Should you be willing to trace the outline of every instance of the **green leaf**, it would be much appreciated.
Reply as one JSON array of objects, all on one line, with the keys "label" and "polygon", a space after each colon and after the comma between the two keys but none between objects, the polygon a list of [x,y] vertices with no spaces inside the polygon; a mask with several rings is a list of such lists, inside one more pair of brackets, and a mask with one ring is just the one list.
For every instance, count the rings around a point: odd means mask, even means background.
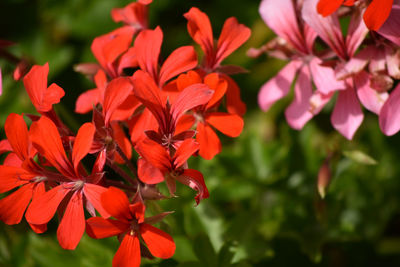
[{"label": "green leaf", "polygon": [[218,266],[217,263],[217,256],[211,243],[209,237],[205,234],[199,234],[195,239],[193,243],[193,248],[196,255],[199,260],[199,261],[203,263],[203,266],[210,266],[208,267]]}]

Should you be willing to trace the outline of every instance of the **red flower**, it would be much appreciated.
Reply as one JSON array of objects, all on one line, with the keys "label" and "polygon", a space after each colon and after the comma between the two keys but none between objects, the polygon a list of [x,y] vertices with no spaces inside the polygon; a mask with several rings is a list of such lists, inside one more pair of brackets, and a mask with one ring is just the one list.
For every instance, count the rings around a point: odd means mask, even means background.
[{"label": "red flower", "polygon": [[[104,217],[109,215],[103,208],[100,202],[100,195],[107,189],[97,184],[104,174],[99,172],[101,171],[105,161],[96,161],[96,164],[91,175],[87,175],[80,163],[83,158],[87,155],[92,145],[95,128],[92,123],[86,123],[81,126],[75,139],[71,155],[72,161],[69,160],[64,150],[60,136],[54,123],[48,118],[43,116],[39,120],[32,123],[30,131],[30,136],[34,146],[42,156],[44,156],[50,165],[56,168],[60,173],[58,181],[61,184],[55,187],[34,199],[28,209],[26,215],[27,221],[33,224],[46,224],[54,215],[59,206],[65,209],[61,222],[58,228],[57,235],[60,245],[65,249],[75,249],[79,242],[84,232],[85,226],[85,220],[83,207],[84,203],[90,213],[95,216],[94,208],[98,210]],[[63,200],[63,205],[59,205]]]},{"label": "red flower", "polygon": [[[7,157],[3,165],[0,166],[0,193],[7,192],[17,187],[19,187],[15,192],[0,200],[0,220],[10,225],[20,223],[24,213],[31,200],[37,198],[45,192],[45,183],[48,179],[46,176],[45,171],[41,168],[32,160],[37,151],[33,148],[28,134],[28,130],[25,122],[21,115],[15,114],[10,114],[7,119],[5,125],[5,130],[8,140],[9,147],[6,149],[12,151]],[[46,225],[37,225],[31,224],[32,229],[38,233],[46,231]]]},{"label": "red flower", "polygon": [[140,240],[142,239],[153,256],[165,259],[172,257],[175,251],[175,244],[171,236],[157,228],[149,224],[152,217],[148,218],[144,218],[145,206],[140,202],[130,204],[126,195],[120,190],[114,187],[110,187],[106,192],[101,195],[101,201],[104,207],[109,214],[117,220],[106,219],[99,217],[94,217],[87,220],[86,232],[90,237],[98,239],[114,236],[118,236],[121,244],[113,259],[113,267],[133,267],[140,266],[141,258]]},{"label": "red flower", "polygon": [[139,33],[134,43],[134,46],[136,53],[138,63],[141,69],[149,74],[161,89],[167,81],[183,72],[187,71],[196,67],[197,65],[197,56],[193,47],[191,46],[183,46],[173,51],[159,69],[158,61],[163,38],[163,34],[159,26],[154,30],[145,30]]},{"label": "red flower", "polygon": [[47,87],[47,78],[49,70],[48,62],[43,66],[35,65],[23,79],[24,85],[31,100],[37,111],[42,114],[48,112],[52,110],[52,105],[60,102],[60,100],[65,94],[63,89],[54,83]]},{"label": "red flower", "polygon": [[161,90],[156,85],[150,75],[138,69],[135,73],[132,79],[133,85],[133,90],[136,96],[153,115],[157,121],[159,127],[158,132],[152,131],[147,131],[145,132],[149,138],[167,147],[174,146],[175,142],[180,141],[188,137],[191,137],[195,134],[192,132],[187,132],[182,135],[175,135],[175,131],[176,125],[180,117],[187,111],[197,106],[207,103],[211,98],[213,92],[204,84],[194,84],[184,89],[170,106],[169,102],[161,94]]},{"label": "red flower", "polygon": [[[251,33],[250,29],[243,25],[238,23],[237,19],[233,17],[227,19],[224,24],[216,47],[215,47],[211,24],[208,16],[197,8],[193,7],[184,15],[188,22],[187,27],[190,35],[196,43],[198,43],[205,54],[203,64],[203,69],[207,72],[211,72],[215,71],[222,72],[231,72],[231,69],[236,70],[234,66],[221,67],[220,65],[223,60],[237,49],[249,38]],[[234,81],[226,75],[222,76],[228,81],[227,98],[227,106],[228,112],[240,115],[244,114],[246,110],[246,106],[242,101],[240,97],[240,93],[239,89]]]},{"label": "red flower", "polygon": [[[393,4],[393,0],[373,0],[368,6],[363,16],[366,26],[371,30],[377,31],[382,26],[389,16]],[[318,13],[324,16],[330,15],[338,9],[342,5],[353,6],[356,0],[320,0],[317,6]]]},{"label": "red flower", "polygon": [[154,184],[159,183],[165,180],[171,195],[174,195],[176,186],[175,185],[175,180],[176,180],[190,187],[198,192],[195,198],[197,205],[203,199],[209,197],[209,193],[204,181],[203,175],[199,171],[192,169],[185,169],[185,165],[190,156],[199,150],[199,145],[192,139],[187,139],[182,142],[175,152],[172,157],[163,146],[149,139],[145,139],[136,146],[136,150],[143,159],[139,159],[138,164],[138,174],[140,179],[147,184]]},{"label": "red flower", "polygon": [[186,74],[183,74],[179,76],[176,83],[179,91],[180,90],[192,84],[204,82],[210,89],[214,90],[213,96],[209,102],[194,109],[191,114],[183,115],[177,126],[179,132],[190,129],[195,123],[197,132],[196,139],[200,145],[199,154],[206,159],[211,159],[222,150],[221,143],[218,137],[212,127],[231,137],[236,137],[240,135],[244,125],[243,119],[239,116],[235,114],[231,114],[217,111],[218,106],[227,89],[227,81],[221,78],[219,74],[213,73],[206,75],[203,80],[197,72],[191,71]]},{"label": "red flower", "polygon": [[132,27],[136,30],[148,29],[148,5],[153,1],[145,1],[141,1],[135,2],[129,4],[123,8],[114,8],[111,13],[112,19],[116,22],[121,22]]}]

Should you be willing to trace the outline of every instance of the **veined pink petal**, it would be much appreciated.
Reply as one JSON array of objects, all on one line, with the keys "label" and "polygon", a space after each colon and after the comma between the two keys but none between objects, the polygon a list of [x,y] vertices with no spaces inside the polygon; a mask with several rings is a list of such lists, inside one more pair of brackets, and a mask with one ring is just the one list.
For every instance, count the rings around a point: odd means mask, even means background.
[{"label": "veined pink petal", "polygon": [[113,267],[139,267],[140,265],[141,260],[140,245],[137,235],[132,235],[128,233],[124,236],[124,237],[121,244],[114,257],[112,263]]},{"label": "veined pink petal", "polygon": [[362,50],[354,56],[348,61],[343,65],[342,65],[336,69],[336,77],[338,80],[342,80],[358,73],[363,69],[365,68],[368,63],[370,59],[376,52],[376,48],[373,46],[368,46]]},{"label": "veined pink petal", "polygon": [[383,92],[381,93],[371,88],[369,84],[370,82],[370,75],[366,72],[363,71],[354,77],[354,83],[357,90],[357,95],[360,101],[364,107],[373,112],[379,115],[381,109],[383,105],[389,96],[388,92]]},{"label": "veined pink petal", "polygon": [[143,222],[140,226],[140,232],[141,236],[146,244],[152,255],[159,258],[165,259],[169,258],[173,256],[175,252],[175,244],[171,236],[161,230]]},{"label": "veined pink petal", "polygon": [[331,122],[335,129],[339,131],[343,136],[350,140],[352,139],[356,131],[362,123],[364,116],[359,103],[357,97],[355,90],[351,85],[346,90],[340,91],[331,117]]},{"label": "veined pink petal", "polygon": [[70,200],[68,204],[57,231],[57,236],[59,243],[62,248],[70,250],[74,250],[78,244],[81,238],[85,231],[85,220],[83,206],[83,199],[81,191],[76,191]]},{"label": "veined pink petal", "polygon": [[321,65],[323,61],[316,57],[315,56],[311,61],[309,66],[311,71],[312,79],[317,88],[319,92],[326,95],[336,91],[345,89],[346,87],[343,81],[340,81],[336,79],[334,71],[331,67]]},{"label": "veined pink petal", "polygon": [[341,30],[339,20],[337,14],[335,13],[330,16],[325,18],[318,14],[316,8],[318,0],[309,0],[304,2],[302,10],[302,16],[305,22],[312,27],[319,36],[335,51],[337,55],[343,59],[347,59],[347,52],[345,44]]},{"label": "veined pink petal", "polygon": [[259,12],[264,21],[276,34],[284,39],[292,45],[299,51],[305,54],[309,53],[307,46],[299,26],[293,0],[263,0],[260,5]]},{"label": "veined pink petal", "polygon": [[352,57],[358,48],[365,38],[369,31],[364,22],[362,19],[362,14],[359,12],[355,11],[352,16],[351,19],[348,30],[346,38],[346,42],[347,52],[350,57]]},{"label": "veined pink petal", "polygon": [[310,108],[310,100],[313,93],[312,90],[312,86],[310,72],[307,67],[303,67],[300,71],[298,78],[295,84],[295,97],[293,101],[290,105],[285,112],[286,119],[289,125],[293,128],[298,130],[302,129],[305,124],[313,117],[313,113],[309,112]]},{"label": "veined pink petal", "polygon": [[262,86],[259,92],[258,97],[258,104],[262,110],[267,111],[271,106],[273,104],[278,100],[282,98],[287,95],[294,80],[296,73],[301,66],[302,62],[298,61],[292,61],[283,68],[277,75]]},{"label": "veined pink petal", "polygon": [[56,187],[39,196],[34,198],[29,206],[26,214],[26,218],[29,223],[34,224],[44,224],[51,220],[55,213],[60,203],[64,198],[67,193],[70,192],[70,189],[64,188],[64,185],[60,185]]},{"label": "veined pink petal", "polygon": [[388,74],[392,77],[396,79],[400,79],[400,50],[398,50],[392,51],[391,48],[385,48],[386,59],[387,67]]},{"label": "veined pink petal", "polygon": [[92,238],[98,239],[105,238],[113,236],[118,235],[129,229],[130,225],[130,224],[115,220],[110,219],[106,219],[99,217],[91,217],[93,218],[89,218],[86,222],[86,233]]},{"label": "veined pink petal", "polygon": [[392,9],[388,18],[386,21],[380,28],[377,32],[394,43],[400,46],[400,26],[399,28],[400,22],[400,5],[396,2],[392,7]]},{"label": "veined pink petal", "polygon": [[390,136],[396,134],[400,129],[400,85],[398,85],[391,93],[388,99],[383,106],[380,112],[379,117],[379,122],[382,132],[386,135]]}]

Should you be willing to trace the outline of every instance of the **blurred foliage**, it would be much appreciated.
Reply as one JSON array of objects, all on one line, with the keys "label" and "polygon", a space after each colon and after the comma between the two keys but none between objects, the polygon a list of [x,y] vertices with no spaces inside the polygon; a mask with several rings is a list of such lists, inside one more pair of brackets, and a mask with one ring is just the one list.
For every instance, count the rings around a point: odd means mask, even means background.
[{"label": "blurred foliage", "polygon": [[[155,0],[150,9],[152,26],[161,25],[164,32],[163,56],[182,45],[193,44],[186,30],[186,22],[182,15],[192,6],[197,6],[209,15],[217,37],[226,17],[234,16],[252,29],[252,38],[225,62],[242,65],[251,72],[234,77],[241,87],[243,98],[248,105],[248,112],[245,117],[245,128],[241,136],[234,140],[223,137],[224,151],[210,162],[197,158],[191,160],[190,165],[202,171],[210,191],[210,198],[194,208],[193,191],[183,186],[178,186],[178,198],[164,200],[159,203],[149,203],[149,210],[175,210],[160,226],[172,234],[177,245],[175,256],[168,260],[144,260],[144,266],[347,266],[397,266],[400,261],[400,164],[400,136],[386,137],[380,132],[376,116],[368,113],[353,141],[348,141],[335,132],[330,124],[330,106],[324,110],[300,132],[291,129],[285,121],[283,113],[291,99],[280,100],[268,113],[262,113],[257,106],[257,93],[261,85],[275,74],[286,63],[265,57],[251,59],[246,57],[247,48],[260,46],[273,35],[258,16],[258,1],[232,1],[214,0],[167,1]],[[110,31],[116,27],[109,15],[112,7],[122,7],[130,2],[125,0],[69,0],[65,1],[45,0],[1,0],[0,37],[17,43],[9,50],[17,56],[24,56],[39,64],[50,62],[49,82],[55,82],[65,89],[66,95],[56,109],[71,128],[77,129],[80,123],[90,120],[90,116],[73,115],[74,102],[79,94],[93,86],[85,77],[73,71],[73,65],[82,62],[94,62],[89,46],[94,37]],[[47,232],[40,236],[33,233],[25,223],[13,227],[0,224],[0,266],[9,267],[52,266],[111,266],[112,258],[118,246],[117,239],[93,240],[85,235],[76,251],[64,251],[58,245],[55,234],[57,225],[52,221]],[[11,77],[14,66],[0,59],[0,64],[3,74],[3,94],[0,98],[0,123],[1,127],[10,112],[24,113],[35,112],[20,82],[14,82]],[[317,195],[316,184],[318,170],[328,155],[333,155],[329,162],[332,172],[332,179],[324,201]]]}]

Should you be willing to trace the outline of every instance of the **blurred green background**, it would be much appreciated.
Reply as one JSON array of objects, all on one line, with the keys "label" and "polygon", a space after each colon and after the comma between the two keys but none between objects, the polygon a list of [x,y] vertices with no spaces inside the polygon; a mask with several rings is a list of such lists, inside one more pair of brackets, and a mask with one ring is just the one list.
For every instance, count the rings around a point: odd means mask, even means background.
[{"label": "blurred green background", "polygon": [[[291,100],[291,96],[279,102],[267,113],[261,112],[257,105],[257,93],[261,85],[275,74],[286,63],[263,56],[257,59],[247,58],[246,51],[251,47],[259,47],[274,36],[258,16],[259,1],[221,0],[198,0],[176,1],[156,0],[150,7],[150,26],[160,25],[164,32],[163,58],[179,46],[193,44],[186,30],[186,22],[182,15],[195,5],[208,14],[217,38],[225,18],[233,16],[252,29],[252,36],[248,42],[225,61],[226,64],[238,64],[248,69],[249,73],[235,76],[248,109],[243,133],[238,139],[223,138],[223,152],[210,161],[197,158],[191,159],[190,166],[202,170],[211,196],[194,208],[194,191],[178,184],[179,198],[164,200],[159,203],[163,210],[175,210],[160,227],[171,233],[177,245],[175,256],[168,260],[144,260],[143,266],[389,266],[400,266],[400,163],[400,136],[386,137],[379,131],[377,116],[367,112],[364,122],[351,142],[337,134],[329,123],[332,103],[300,132],[290,129],[284,118],[284,110]],[[14,55],[26,57],[38,64],[50,63],[49,82],[55,82],[65,89],[66,95],[56,109],[67,125],[76,130],[82,122],[89,121],[91,117],[73,114],[75,100],[80,93],[94,86],[84,76],[73,71],[73,65],[83,62],[95,62],[89,47],[94,38],[115,29],[118,25],[112,22],[110,12],[113,7],[122,7],[130,2],[125,0],[1,0],[0,5],[0,39],[13,40],[17,44],[9,49]],[[55,236],[57,224],[53,219],[47,232],[40,236],[33,233],[25,223],[15,226],[0,225],[0,267],[31,266],[111,266],[112,258],[118,246],[117,239],[92,240],[85,235],[75,251],[63,251],[58,244]],[[13,65],[0,58],[0,67],[3,73],[3,94],[0,98],[0,124],[1,130],[9,112],[27,113],[35,112],[21,83],[12,80]],[[318,171],[328,155],[332,155],[331,165],[332,181],[324,201],[318,196],[316,186]],[[150,203],[150,210],[161,208]],[[2,129],[0,135],[5,137]]]}]

